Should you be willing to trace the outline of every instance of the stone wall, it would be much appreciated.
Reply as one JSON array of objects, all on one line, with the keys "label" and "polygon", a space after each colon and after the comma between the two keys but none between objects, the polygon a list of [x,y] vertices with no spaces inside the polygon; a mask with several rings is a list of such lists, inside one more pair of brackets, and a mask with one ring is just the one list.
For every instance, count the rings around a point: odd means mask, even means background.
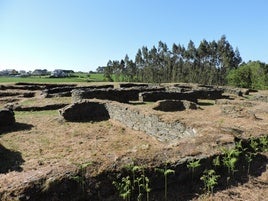
[{"label": "stone wall", "polygon": [[127,103],[130,101],[138,101],[139,99],[139,93],[149,91],[163,91],[166,89],[162,87],[131,87],[133,88],[128,88],[116,89],[112,88],[106,89],[85,89],[73,90],[72,92],[72,96],[73,102],[76,102],[85,99],[92,99],[97,98],[95,99],[110,100],[115,101],[123,103]]},{"label": "stone wall", "polygon": [[249,95],[250,90],[245,88],[241,88],[229,87],[222,87],[222,89],[223,89],[225,93],[233,94],[238,96]]},{"label": "stone wall", "polygon": [[214,100],[219,99],[223,97],[222,95],[223,91],[222,89],[200,89],[196,90],[188,91],[184,92],[166,91],[146,92],[144,92],[139,94],[139,100],[142,101],[147,102],[145,101],[154,102],[160,100],[186,100],[191,101],[196,103],[198,99],[210,99]]},{"label": "stone wall", "polygon": [[143,92],[139,94],[139,100],[143,102],[154,102],[160,100],[186,100],[194,102],[197,102],[198,97],[198,93],[193,91],[181,93],[179,92],[171,92],[161,91],[157,91],[155,92]]},{"label": "stone wall", "polygon": [[156,110],[167,112],[180,111],[188,109],[194,109],[196,110],[198,108],[196,103],[190,102],[191,101],[181,100],[160,100],[155,103],[153,109]]},{"label": "stone wall", "polygon": [[139,110],[124,104],[112,103],[106,103],[106,107],[108,111],[110,118],[116,120],[133,129],[134,130],[142,131],[149,135],[154,137],[163,142],[167,142],[175,140],[183,137],[190,136],[194,136],[195,132],[192,128],[188,128],[183,124],[179,122],[168,123],[161,120],[158,115],[152,114],[145,114]]},{"label": "stone wall", "polygon": [[15,119],[14,112],[12,110],[5,108],[1,109],[0,110],[0,127],[2,127],[13,126],[15,123]]},{"label": "stone wall", "polygon": [[64,86],[48,88],[42,91],[42,95],[45,97],[49,98],[50,97],[70,97],[71,95],[71,91],[75,89],[87,90],[94,89],[101,89],[114,88],[114,85],[95,85],[80,87],[69,85],[71,86],[66,85],[68,86]]},{"label": "stone wall", "polygon": [[268,95],[256,95],[252,97],[252,100],[264,102],[267,102],[268,104]]},{"label": "stone wall", "polygon": [[146,84],[141,84],[137,83],[139,84],[135,83],[123,83],[119,84],[120,89],[121,88],[125,88],[138,87],[147,87],[150,85]]},{"label": "stone wall", "polygon": [[196,134],[193,128],[188,128],[183,124],[179,122],[168,123],[163,121],[155,114],[146,114],[136,108],[132,107],[128,105],[115,102],[100,102],[84,101],[75,103],[60,110],[60,114],[65,120],[70,121],[84,121],[103,120],[112,119],[118,121],[134,130],[142,131],[149,135],[154,137],[163,142],[168,142],[188,136],[193,136]]},{"label": "stone wall", "polygon": [[64,108],[59,110],[60,115],[66,120],[68,121],[77,122],[98,121],[107,120],[109,119],[109,115],[107,110],[104,104],[103,103],[95,102],[89,102],[85,101],[83,102],[75,103],[65,107]]}]

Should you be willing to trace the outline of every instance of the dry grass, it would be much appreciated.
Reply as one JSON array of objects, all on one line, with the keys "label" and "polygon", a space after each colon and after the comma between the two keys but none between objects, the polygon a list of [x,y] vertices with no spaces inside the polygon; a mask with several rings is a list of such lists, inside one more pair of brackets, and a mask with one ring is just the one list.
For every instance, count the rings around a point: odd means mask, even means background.
[{"label": "dry grass", "polygon": [[[221,105],[215,105],[211,102],[202,102],[203,104],[199,110],[189,110],[178,112],[166,112],[152,111],[153,104],[133,105],[130,107],[136,107],[145,113],[153,113],[159,115],[165,121],[171,122],[178,121],[196,129],[198,134],[196,138],[184,139],[168,144],[164,144],[149,136],[141,132],[132,130],[117,122],[111,120],[107,121],[98,122],[76,123],[63,121],[59,116],[58,111],[26,112],[15,112],[16,116],[16,121],[21,124],[23,129],[19,129],[4,133],[0,135],[0,144],[6,148],[20,153],[24,161],[21,166],[22,172],[13,171],[5,174],[0,174],[0,185],[2,189],[15,188],[19,185],[23,185],[24,180],[29,180],[49,174],[54,171],[58,172],[70,170],[80,164],[91,162],[96,165],[90,174],[96,174],[108,168],[118,168],[122,165],[141,161],[145,161],[148,166],[162,163],[166,161],[175,161],[189,155],[210,154],[218,151],[221,144],[233,142],[233,133],[224,131],[220,128],[236,128],[244,131],[240,137],[247,137],[255,135],[267,134],[268,126],[268,120],[267,103],[260,103],[250,108],[244,108],[244,116],[236,117],[229,115],[223,115],[221,109]],[[261,199],[268,193],[266,189],[262,189],[263,186],[255,187],[254,183],[249,183],[244,185],[216,193],[213,197],[201,196],[198,200],[232,200],[232,191],[236,196],[233,200],[259,200],[252,194],[258,194]],[[42,106],[54,103],[70,103],[72,98],[57,98],[43,99],[39,97],[35,97],[27,100],[21,100],[20,104],[26,106]],[[248,111],[255,114],[258,119],[253,119],[248,115]]]}]

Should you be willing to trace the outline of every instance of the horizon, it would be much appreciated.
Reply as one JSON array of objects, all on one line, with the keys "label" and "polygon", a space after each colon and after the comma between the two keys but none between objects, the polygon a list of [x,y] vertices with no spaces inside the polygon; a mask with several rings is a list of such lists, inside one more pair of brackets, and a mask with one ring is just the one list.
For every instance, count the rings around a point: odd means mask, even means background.
[{"label": "horizon", "polygon": [[126,3],[122,0],[118,0],[114,2],[83,0],[66,2],[62,0],[56,1],[51,0],[43,1],[37,1],[31,0],[24,2],[17,0],[0,0],[0,70],[11,69],[31,71],[38,69],[46,69],[50,71],[57,69],[61,69],[85,72],[94,71],[100,66],[105,66],[109,60],[123,60],[126,54],[133,60],[139,48],[146,45],[149,49],[160,41],[166,43],[171,50],[173,43],[180,44],[186,47],[191,39],[197,47],[203,39],[208,41],[219,40],[222,35],[226,35],[226,38],[235,49],[237,47],[244,62],[257,61],[268,63],[266,52],[268,45],[267,37],[268,33],[267,21],[268,17],[266,10],[268,3],[264,0],[259,0],[252,2],[246,2],[241,0],[233,1],[217,2],[209,0],[198,2],[191,0],[186,2],[173,0],[161,1],[143,1],[139,0]]}]

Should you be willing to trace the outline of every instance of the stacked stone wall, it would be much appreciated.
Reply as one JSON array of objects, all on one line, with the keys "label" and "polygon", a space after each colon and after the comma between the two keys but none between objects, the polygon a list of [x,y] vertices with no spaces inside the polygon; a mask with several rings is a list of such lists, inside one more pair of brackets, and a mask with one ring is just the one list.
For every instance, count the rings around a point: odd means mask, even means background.
[{"label": "stacked stone wall", "polygon": [[193,91],[181,93],[179,92],[171,92],[161,91],[157,91],[155,92],[143,92],[139,94],[139,100],[143,102],[154,102],[160,100],[186,100],[194,102],[197,102],[198,96],[198,92]]},{"label": "stacked stone wall", "polygon": [[148,84],[144,84],[130,83],[122,83],[118,85],[120,86],[118,87],[122,88],[126,88],[139,87],[148,87],[149,85]]},{"label": "stacked stone wall", "polygon": [[104,104],[97,102],[89,102],[83,101],[85,102],[76,103],[69,105],[64,108],[59,110],[60,115],[66,120],[68,121],[75,122],[79,122],[96,121],[100,121],[109,119],[109,115],[107,110]]},{"label": "stacked stone wall", "polygon": [[125,88],[119,89],[110,88],[108,89],[76,89],[72,91],[72,96],[73,102],[76,102],[85,99],[92,99],[97,98],[95,99],[110,100],[115,101],[123,103],[127,103],[130,101],[138,101],[139,99],[139,95],[141,92],[150,91],[163,91],[166,89],[162,87],[135,87],[131,87],[133,88],[129,88],[123,89]]},{"label": "stacked stone wall", "polygon": [[188,128],[183,123],[177,122],[170,123],[160,120],[159,116],[152,114],[145,114],[138,110],[133,108],[131,108],[124,104],[106,103],[106,107],[108,111],[110,118],[118,121],[135,130],[142,131],[149,135],[154,137],[163,142],[169,142],[183,137],[190,136],[194,136],[195,132],[192,128]]},{"label": "stacked stone wall", "polygon": [[249,95],[250,90],[248,89],[243,88],[227,87],[222,87],[222,89],[223,89],[225,93],[233,94],[238,96]]},{"label": "stacked stone wall", "polygon": [[201,90],[196,90],[183,92],[165,91],[148,92],[144,92],[139,94],[139,100],[145,102],[154,102],[160,100],[186,100],[191,101],[196,103],[198,99],[213,99],[211,100],[219,99],[223,97],[222,95],[223,91],[222,89],[199,89]]},{"label": "stacked stone wall", "polygon": [[256,95],[252,97],[252,100],[264,102],[267,102],[268,104],[268,95]]},{"label": "stacked stone wall", "polygon": [[154,137],[160,141],[164,142],[168,142],[188,136],[193,136],[196,134],[193,128],[187,128],[183,123],[177,122],[169,123],[161,120],[158,115],[154,114],[146,114],[139,110],[128,105],[114,102],[100,102],[84,101],[75,103],[60,110],[60,115],[64,117],[68,121],[84,121],[103,120],[112,119],[118,121],[134,130],[142,131],[149,135]]}]

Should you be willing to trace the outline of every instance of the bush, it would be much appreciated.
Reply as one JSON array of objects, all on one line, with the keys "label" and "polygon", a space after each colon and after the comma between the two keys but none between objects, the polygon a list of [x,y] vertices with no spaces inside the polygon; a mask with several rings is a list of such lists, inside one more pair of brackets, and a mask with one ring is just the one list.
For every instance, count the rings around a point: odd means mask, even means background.
[{"label": "bush", "polygon": [[256,62],[249,62],[246,64],[241,65],[241,66],[236,69],[230,71],[227,77],[228,84],[231,85],[238,87],[248,88],[257,89],[264,89],[268,88],[268,65],[265,64],[258,61]]}]

